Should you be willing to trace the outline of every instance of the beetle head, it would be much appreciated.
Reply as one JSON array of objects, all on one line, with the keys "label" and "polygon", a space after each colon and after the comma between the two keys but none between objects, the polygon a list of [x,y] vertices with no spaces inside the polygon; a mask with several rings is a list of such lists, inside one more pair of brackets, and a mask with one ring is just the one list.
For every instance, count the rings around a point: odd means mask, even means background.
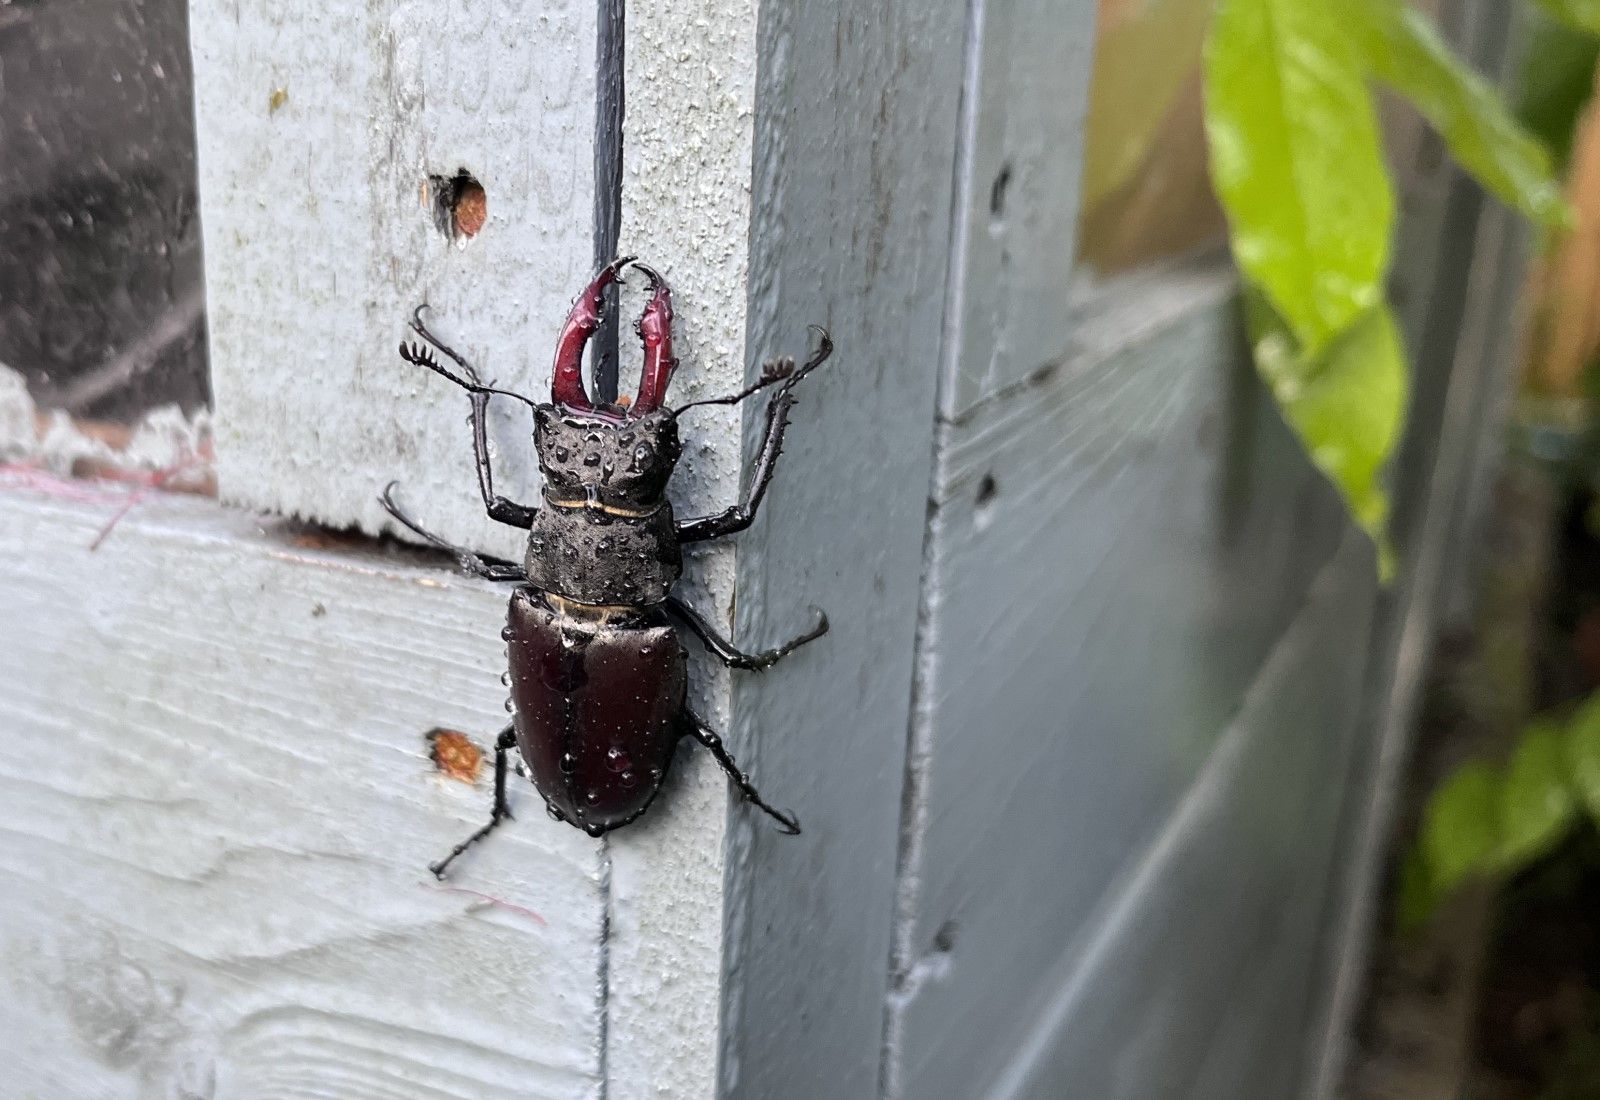
[{"label": "beetle head", "polygon": [[578,412],[553,405],[539,405],[535,410],[534,440],[538,461],[546,483],[546,493],[554,500],[574,503],[588,501],[631,508],[650,508],[660,500],[681,452],[676,417],[670,410],[659,409],[623,418]]}]

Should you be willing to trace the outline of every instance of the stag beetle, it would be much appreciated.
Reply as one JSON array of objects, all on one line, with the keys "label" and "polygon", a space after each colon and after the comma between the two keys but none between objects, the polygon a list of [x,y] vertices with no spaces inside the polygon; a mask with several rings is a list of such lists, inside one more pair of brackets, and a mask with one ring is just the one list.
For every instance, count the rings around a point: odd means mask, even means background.
[{"label": "stag beetle", "polygon": [[[764,669],[828,629],[827,617],[818,610],[816,626],[785,644],[759,653],[743,653],[670,592],[681,573],[680,545],[729,535],[750,526],[772,477],[798,382],[832,354],[831,338],[818,326],[817,349],[799,369],[788,359],[767,363],[757,381],[737,393],[670,408],[663,404],[677,361],[673,355],[671,290],[658,272],[628,256],[603,267],[575,302],[559,337],[549,404],[483,384],[475,368],[426,328],[420,305],[411,318],[413,332],[456,364],[453,372],[421,344],[401,342],[401,358],[435,372],[468,391],[479,489],[490,518],[530,532],[522,565],[456,547],[418,525],[396,502],[391,482],[379,502],[401,525],[454,555],[464,572],[515,584],[502,637],[508,644],[511,722],[496,739],[494,797],[489,821],[428,869],[442,879],[450,863],[510,816],[506,792],[509,751],[517,748],[550,814],[597,837],[638,819],[657,795],[680,738],[689,736],[707,747],[741,793],[792,835],[801,832],[797,819],[767,804],[716,735],[686,704],[686,656],[673,621],[688,627],[729,668]],[[716,514],[677,522],[664,491],[681,453],[677,417],[693,406],[736,403],[773,386],[752,486],[743,502]],[[631,403],[592,403],[583,385],[583,349],[601,323],[607,289],[631,265],[646,278],[649,300],[636,327],[645,358],[637,396]],[[542,508],[524,506],[494,492],[486,430],[486,404],[496,393],[532,407],[534,447],[544,480]]]}]

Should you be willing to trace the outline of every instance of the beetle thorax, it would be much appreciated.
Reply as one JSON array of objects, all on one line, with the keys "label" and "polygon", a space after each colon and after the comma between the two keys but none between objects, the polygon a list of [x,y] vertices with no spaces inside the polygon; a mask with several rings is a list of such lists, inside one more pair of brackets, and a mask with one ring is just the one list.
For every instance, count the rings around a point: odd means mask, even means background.
[{"label": "beetle thorax", "polygon": [[611,418],[567,411],[555,406],[541,406],[535,413],[534,442],[548,500],[555,504],[600,506],[625,511],[649,510],[659,504],[681,451],[675,416],[669,410],[659,409],[638,417]]}]

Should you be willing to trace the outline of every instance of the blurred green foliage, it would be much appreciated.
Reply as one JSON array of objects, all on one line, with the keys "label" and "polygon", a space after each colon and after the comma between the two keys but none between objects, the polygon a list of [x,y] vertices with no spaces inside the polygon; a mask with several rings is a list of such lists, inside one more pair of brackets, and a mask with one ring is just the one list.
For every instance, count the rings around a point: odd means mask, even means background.
[{"label": "blurred green foliage", "polygon": [[1427,19],[1398,0],[1220,0],[1205,51],[1206,124],[1213,184],[1228,217],[1234,256],[1250,288],[1250,332],[1257,367],[1313,461],[1339,489],[1353,517],[1375,539],[1382,576],[1392,575],[1384,468],[1401,436],[1410,374],[1386,293],[1396,214],[1370,84],[1381,80],[1413,104],[1439,132],[1457,160],[1490,190],[1535,220],[1554,226],[1566,217],[1549,154],[1489,85],[1456,58]]},{"label": "blurred green foliage", "polygon": [[1542,716],[1529,723],[1510,759],[1502,767],[1474,761],[1460,767],[1434,792],[1426,807],[1421,832],[1402,870],[1398,918],[1403,929],[1417,929],[1447,896],[1469,880],[1484,880],[1521,870],[1548,854],[1585,818],[1600,824],[1600,698],[1598,694],[1567,714]]}]

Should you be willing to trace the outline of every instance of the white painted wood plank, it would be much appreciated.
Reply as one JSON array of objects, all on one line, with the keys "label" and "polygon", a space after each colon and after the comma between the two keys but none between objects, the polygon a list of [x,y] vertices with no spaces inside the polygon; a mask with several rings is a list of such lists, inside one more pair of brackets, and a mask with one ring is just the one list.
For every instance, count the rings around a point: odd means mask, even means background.
[{"label": "white painted wood plank", "polygon": [[956,247],[952,263],[946,367],[940,398],[941,414],[951,419],[1066,352],[1064,293],[1073,271],[1082,169],[1083,132],[1094,45],[1096,5],[1088,0],[979,1],[974,7],[963,110],[962,159],[958,165]]},{"label": "white painted wood plank", "polygon": [[[190,5],[220,491],[227,501],[373,532],[386,520],[372,498],[393,477],[421,520],[449,537],[508,554],[518,535],[485,519],[472,473],[466,399],[453,385],[399,360],[395,351],[414,305],[429,300],[438,329],[504,387],[547,394],[554,342],[570,301],[587,280],[593,249],[596,13],[594,0],[339,0],[310,7],[233,2]],[[488,222],[477,237],[458,250],[435,229],[421,195],[426,177],[472,171],[487,191]],[[506,495],[532,500],[538,479],[527,449],[527,410],[502,399],[492,429],[502,457],[498,475]]]},{"label": "white painted wood plank", "polygon": [[[746,379],[745,293],[749,242],[749,189],[755,85],[755,6],[751,0],[631,0],[625,6],[625,118],[620,253],[635,254],[662,272],[674,289],[675,351],[682,363],[671,388],[675,403],[738,390]],[[662,812],[608,838],[612,889],[607,1059],[610,1100],[693,1100],[715,1094],[719,1010],[722,993],[724,844],[728,812],[728,781],[705,752],[684,752],[672,799]],[[680,517],[708,514],[737,502],[741,488],[740,408],[708,407],[684,416],[685,452],[672,486],[674,506]],[[731,620],[737,540],[690,549],[681,595],[727,633]],[[694,662],[691,705],[716,729],[728,733],[728,674],[703,658]],[[621,331],[621,392],[632,393],[636,385],[641,353],[632,325],[643,306],[643,280],[630,275]],[[763,787],[769,786],[748,745],[730,736],[730,748]]]},{"label": "white painted wood plank", "polygon": [[737,637],[753,641],[781,638],[804,623],[810,603],[829,611],[833,632],[763,675],[735,680],[733,730],[765,792],[800,815],[804,835],[786,838],[747,814],[736,814],[730,835],[726,909],[727,947],[720,1088],[724,1095],[773,1100],[876,1096],[899,814],[950,232],[965,13],[961,5],[804,4],[771,0],[759,6],[747,361],[797,347],[809,322],[828,326],[837,346],[834,361],[805,383],[776,482],[757,525],[738,540]]},{"label": "white painted wood plank", "polygon": [[[503,591],[354,548],[304,549],[289,532],[195,499],[150,497],[94,553],[86,549],[114,506],[0,492],[0,603],[9,629],[0,652],[0,722],[9,746],[0,778],[0,864],[11,887],[0,896],[0,1054],[7,1095],[70,1096],[595,1097],[599,1086],[598,935],[602,912],[595,844],[584,834],[545,820],[537,797],[522,785],[513,804],[521,816],[461,866],[473,895],[440,891],[424,867],[484,819],[490,796],[487,775],[473,787],[437,775],[421,734],[435,724],[460,728],[486,744],[501,723]],[[492,895],[538,915],[490,903]]]},{"label": "white painted wood plank", "polygon": [[1054,994],[1036,1003],[1037,1024],[1002,1076],[975,1094],[1008,1100],[1082,1095],[1113,1100],[1290,1096],[1314,970],[1304,948],[1316,935],[1343,790],[1327,776],[1344,774],[1361,729],[1359,700],[1368,659],[1374,590],[1368,545],[1354,532],[1312,588],[1309,601],[1274,649],[1193,786],[1156,838],[1128,867],[1084,936],[1054,972]]},{"label": "white painted wood plank", "polygon": [[901,892],[887,1037],[890,1096],[975,1095],[1002,1070],[1034,1023],[1040,977],[1059,961],[1129,858],[1157,832],[1191,781],[1346,527],[1336,499],[1299,452],[1242,358],[1231,273],[1221,266],[1182,267],[1098,304],[1075,334],[1081,350],[1055,371],[982,406],[941,432],[942,457],[936,483]]}]

